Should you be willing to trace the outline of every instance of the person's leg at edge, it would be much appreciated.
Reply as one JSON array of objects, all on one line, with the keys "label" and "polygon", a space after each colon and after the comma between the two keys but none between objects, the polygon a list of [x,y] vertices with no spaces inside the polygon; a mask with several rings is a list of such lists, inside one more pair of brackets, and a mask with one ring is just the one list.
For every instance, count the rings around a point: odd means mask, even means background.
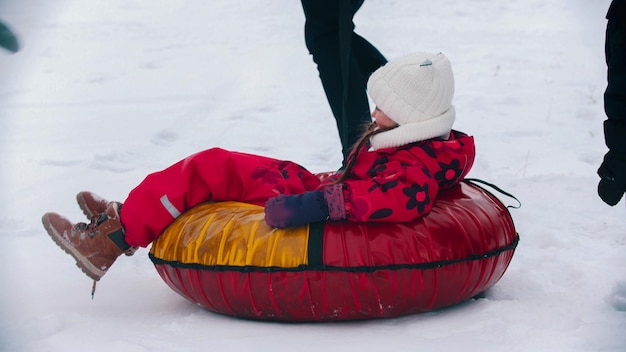
[{"label": "person's leg at edge", "polygon": [[605,142],[608,150],[598,171],[600,178],[598,186],[598,193],[602,200],[612,206],[616,205],[623,197],[626,187],[626,59],[626,2],[614,0],[611,4],[607,17],[608,21],[606,30],[605,51],[607,70],[607,85],[604,95],[604,107],[607,118],[604,122],[604,132]]},{"label": "person's leg at edge", "polygon": [[[354,144],[361,134],[363,126],[367,125],[371,120],[368,100],[366,92],[366,82],[371,73],[386,62],[384,56],[372,45],[353,31],[355,25],[351,23],[352,34],[349,63],[348,86],[348,93],[346,105],[346,126],[344,130],[343,113],[343,88],[344,84],[342,75],[340,42],[339,35],[339,9],[337,0],[301,0],[306,19],[305,26],[305,40],[307,47],[317,66],[322,85],[332,112],[334,116],[341,141],[344,164]],[[352,17],[362,4],[364,0],[352,0]]]}]

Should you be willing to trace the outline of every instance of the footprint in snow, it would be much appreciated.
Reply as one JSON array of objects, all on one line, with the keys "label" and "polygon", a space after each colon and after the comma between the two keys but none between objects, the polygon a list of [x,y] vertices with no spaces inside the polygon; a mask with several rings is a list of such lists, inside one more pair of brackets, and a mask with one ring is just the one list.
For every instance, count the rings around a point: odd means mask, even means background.
[{"label": "footprint in snow", "polygon": [[40,161],[41,165],[47,165],[61,167],[70,167],[75,166],[83,162],[80,160],[60,160],[44,159]]},{"label": "footprint in snow", "polygon": [[112,151],[105,154],[98,154],[94,155],[94,159],[89,162],[88,166],[93,169],[102,170],[106,170],[111,171],[117,173],[121,173],[130,171],[135,168],[133,157],[132,153],[122,153],[118,151]]},{"label": "footprint in snow", "polygon": [[614,309],[618,311],[626,311],[626,281],[617,283],[608,299],[609,302]]},{"label": "footprint in snow", "polygon": [[178,134],[175,133],[171,131],[161,130],[163,131],[158,132],[151,137],[151,142],[156,145],[163,146],[167,146],[171,145],[180,139]]}]

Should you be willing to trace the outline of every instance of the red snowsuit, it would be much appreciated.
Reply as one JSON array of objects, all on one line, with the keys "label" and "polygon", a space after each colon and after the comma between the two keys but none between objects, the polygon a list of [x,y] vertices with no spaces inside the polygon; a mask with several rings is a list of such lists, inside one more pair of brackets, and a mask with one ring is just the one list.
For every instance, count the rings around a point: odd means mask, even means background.
[{"label": "red snowsuit", "polygon": [[[239,201],[263,206],[268,199],[279,194],[297,194],[317,189],[331,182],[332,178],[323,183],[314,175],[296,163],[254,155],[212,148],[190,156],[163,170],[150,175],[131,192],[123,205],[120,217],[125,230],[127,243],[132,246],[146,246],[157,238],[166,227],[181,213],[201,203],[208,201]],[[385,221],[398,222],[411,221],[429,212],[439,190],[449,188],[461,181],[474,163],[475,151],[473,137],[452,130],[449,140],[434,139],[413,143],[399,147],[368,151],[366,145],[359,153],[354,167],[349,176],[344,182],[343,191],[347,220],[358,222]]]}]

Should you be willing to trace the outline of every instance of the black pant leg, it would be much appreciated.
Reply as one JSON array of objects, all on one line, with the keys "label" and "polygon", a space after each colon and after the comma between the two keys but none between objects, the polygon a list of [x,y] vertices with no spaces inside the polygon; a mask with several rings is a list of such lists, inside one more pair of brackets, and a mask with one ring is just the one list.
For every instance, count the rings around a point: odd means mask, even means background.
[{"label": "black pant leg", "polygon": [[353,33],[354,25],[350,17],[351,43],[348,65],[348,88],[346,106],[346,116],[343,116],[343,89],[344,85],[342,71],[339,27],[339,1],[351,1],[352,17],[364,0],[301,0],[306,19],[305,28],[305,40],[307,47],[317,66],[321,82],[336,122],[341,141],[344,164],[352,147],[361,135],[362,127],[371,121],[369,106],[366,91],[366,83],[369,76],[372,72],[386,62],[381,53],[372,45],[363,38]]},{"label": "black pant leg", "polygon": [[605,134],[607,145],[610,149],[626,154],[626,5],[626,1],[614,0],[607,16],[608,20],[606,34],[605,48],[607,68],[607,87],[604,94],[604,107],[608,119],[605,123]]},{"label": "black pant leg", "polygon": [[607,16],[608,21],[606,30],[605,49],[607,68],[607,86],[604,96],[604,106],[607,118],[604,123],[604,129],[605,141],[609,151],[605,154],[604,159],[598,170],[598,174],[601,178],[598,187],[598,193],[602,200],[612,206],[617,205],[626,190],[626,1],[620,0],[613,0],[609,9]]}]

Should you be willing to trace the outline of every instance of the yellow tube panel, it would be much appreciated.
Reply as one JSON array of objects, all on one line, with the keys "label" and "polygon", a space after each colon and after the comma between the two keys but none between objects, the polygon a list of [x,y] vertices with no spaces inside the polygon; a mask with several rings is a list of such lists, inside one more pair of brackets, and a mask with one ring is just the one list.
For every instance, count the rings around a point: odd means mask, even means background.
[{"label": "yellow tube panel", "polygon": [[150,251],[152,255],[159,259],[187,264],[198,264],[206,266],[241,266],[293,268],[307,264],[309,227],[305,226],[296,228],[278,229],[270,227],[264,222],[264,207],[238,202],[217,202],[198,205],[177,218],[154,242]]}]

